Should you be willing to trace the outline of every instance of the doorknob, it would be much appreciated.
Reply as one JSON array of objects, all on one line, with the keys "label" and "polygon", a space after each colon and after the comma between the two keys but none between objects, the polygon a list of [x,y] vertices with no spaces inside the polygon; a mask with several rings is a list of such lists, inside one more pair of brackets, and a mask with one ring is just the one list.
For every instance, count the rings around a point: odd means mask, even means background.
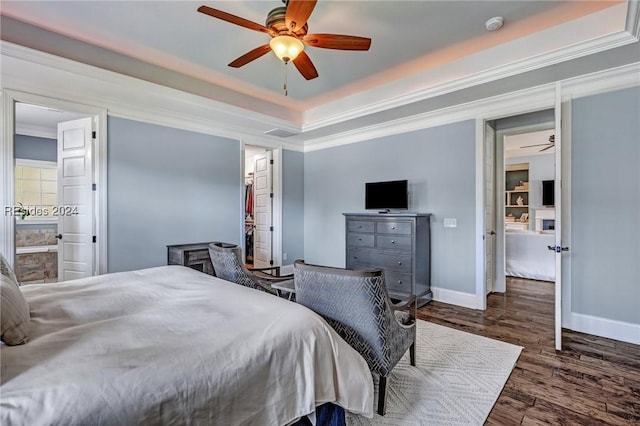
[{"label": "doorknob", "polygon": [[547,246],[548,250],[555,251],[556,253],[560,253],[564,251],[569,251],[569,247],[553,246]]},{"label": "doorknob", "polygon": [[57,239],[62,240],[63,236],[62,238],[62,234],[59,234],[54,237]]}]

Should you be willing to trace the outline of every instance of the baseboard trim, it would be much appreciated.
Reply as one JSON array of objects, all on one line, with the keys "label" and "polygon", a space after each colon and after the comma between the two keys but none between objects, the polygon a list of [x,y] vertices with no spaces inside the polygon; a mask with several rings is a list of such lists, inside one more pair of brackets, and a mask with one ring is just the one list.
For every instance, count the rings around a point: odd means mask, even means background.
[{"label": "baseboard trim", "polygon": [[568,328],[574,331],[580,332],[621,341],[634,344],[640,344],[640,324],[636,324],[619,321],[588,315],[572,312],[571,315],[571,323]]},{"label": "baseboard trim", "polygon": [[435,287],[431,287],[433,295],[433,300],[440,302],[454,305],[472,309],[482,309],[482,299],[473,293],[468,293]]}]

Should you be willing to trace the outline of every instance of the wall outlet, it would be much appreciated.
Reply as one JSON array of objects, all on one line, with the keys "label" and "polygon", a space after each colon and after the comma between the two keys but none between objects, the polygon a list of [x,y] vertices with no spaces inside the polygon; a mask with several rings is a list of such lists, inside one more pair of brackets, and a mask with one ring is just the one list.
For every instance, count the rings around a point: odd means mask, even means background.
[{"label": "wall outlet", "polygon": [[444,218],[444,227],[447,228],[453,228],[457,227],[457,219],[455,218]]},{"label": "wall outlet", "polygon": [[287,253],[283,253],[282,258],[283,256],[283,260],[287,260],[288,258],[288,257]]}]

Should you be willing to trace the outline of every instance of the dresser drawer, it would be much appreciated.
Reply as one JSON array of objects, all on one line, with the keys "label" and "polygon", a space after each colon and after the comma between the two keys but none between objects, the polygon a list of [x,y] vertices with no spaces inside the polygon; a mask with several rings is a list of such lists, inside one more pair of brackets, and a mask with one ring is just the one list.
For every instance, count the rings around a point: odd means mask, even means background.
[{"label": "dresser drawer", "polygon": [[388,234],[411,235],[412,229],[412,224],[409,222],[400,222],[384,221],[380,221],[376,223],[376,233]]},{"label": "dresser drawer", "polygon": [[388,254],[377,252],[372,252],[357,250],[351,250],[349,257],[349,265],[357,264],[375,268],[381,268],[398,272],[411,273],[412,269],[412,259],[410,254],[405,255],[399,254]]},{"label": "dresser drawer", "polygon": [[374,245],[375,238],[373,234],[366,234],[352,233],[350,232],[347,237],[349,247],[367,247],[371,248],[375,246]]},{"label": "dresser drawer", "polygon": [[380,235],[376,235],[376,248],[393,249],[407,251],[411,250],[412,246],[411,236],[400,236]]},{"label": "dresser drawer", "polygon": [[194,251],[190,251],[186,252],[187,262],[188,263],[190,263],[196,261],[208,260],[209,258],[209,254],[208,250],[192,250]]},{"label": "dresser drawer", "polygon": [[411,293],[412,274],[403,274],[390,271],[389,272],[385,271],[385,282],[388,290],[391,291]]},{"label": "dresser drawer", "polygon": [[370,221],[347,221],[347,232],[355,232],[374,233],[374,223]]}]

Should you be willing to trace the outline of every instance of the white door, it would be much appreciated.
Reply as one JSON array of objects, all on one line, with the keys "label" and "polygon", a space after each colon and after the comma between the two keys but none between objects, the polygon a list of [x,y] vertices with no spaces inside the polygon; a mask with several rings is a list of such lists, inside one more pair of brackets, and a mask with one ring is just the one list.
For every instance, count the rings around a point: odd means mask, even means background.
[{"label": "white door", "polygon": [[556,91],[555,114],[555,171],[554,192],[555,216],[554,220],[555,230],[555,247],[550,247],[550,249],[554,249],[556,253],[555,260],[555,350],[562,350],[562,253],[569,248],[562,245],[562,230],[561,226],[562,210],[562,146],[561,93],[560,86],[558,83]]},{"label": "white door", "polygon": [[258,268],[261,267],[268,267],[272,265],[272,234],[273,230],[272,211],[272,196],[273,192],[272,187],[272,153],[269,151],[263,154],[255,155],[254,160],[254,223],[255,227],[254,234],[254,266]]},{"label": "white door", "polygon": [[485,269],[486,295],[495,291],[494,282],[495,284],[496,256],[496,231],[496,210],[495,187],[495,154],[496,150],[495,137],[495,130],[489,124],[485,122],[485,136],[484,147],[485,151],[484,155],[485,161],[484,167],[485,197]]},{"label": "white door", "polygon": [[93,221],[94,215],[93,195],[92,134],[92,117],[58,123],[58,204],[57,208],[58,222],[58,273],[59,281],[63,281],[82,278],[93,275],[94,269]]}]

